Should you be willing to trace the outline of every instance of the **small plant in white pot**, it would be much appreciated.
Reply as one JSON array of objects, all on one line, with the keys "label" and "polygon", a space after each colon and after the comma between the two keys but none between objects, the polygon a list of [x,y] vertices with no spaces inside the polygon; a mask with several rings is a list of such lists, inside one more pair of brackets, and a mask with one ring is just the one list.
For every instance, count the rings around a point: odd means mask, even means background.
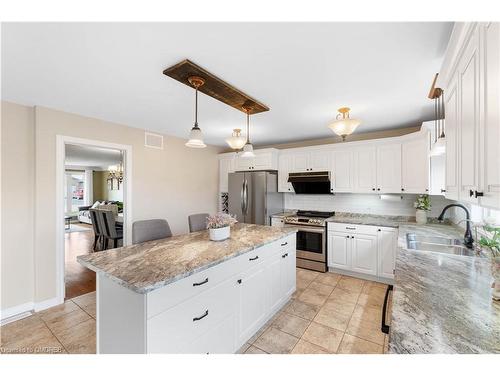
[{"label": "small plant in white pot", "polygon": [[491,258],[491,268],[493,279],[494,279],[492,287],[494,288],[492,295],[493,299],[500,300],[500,227],[496,227],[489,224],[487,224],[482,227],[487,234],[488,235],[482,237],[479,242],[482,249],[487,250]]},{"label": "small plant in white pot", "polygon": [[230,237],[230,227],[237,222],[236,218],[231,215],[223,213],[218,213],[207,218],[207,227],[209,230],[209,234],[210,240],[215,241],[222,241]]},{"label": "small plant in white pot", "polygon": [[431,208],[431,204],[429,195],[425,194],[421,195],[420,195],[414,203],[414,207],[416,208],[416,222],[419,224],[426,224],[427,222],[427,213]]}]

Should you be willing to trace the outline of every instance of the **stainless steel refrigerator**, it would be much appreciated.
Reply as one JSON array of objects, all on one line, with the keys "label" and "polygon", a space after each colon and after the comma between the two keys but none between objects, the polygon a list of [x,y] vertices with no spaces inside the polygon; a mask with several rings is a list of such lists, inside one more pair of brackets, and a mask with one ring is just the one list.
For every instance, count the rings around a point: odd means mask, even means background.
[{"label": "stainless steel refrigerator", "polygon": [[270,216],[283,211],[283,194],[278,192],[278,176],[276,171],[254,171],[252,172],[242,172],[230,173],[228,177],[228,210],[230,214],[236,215],[238,222],[249,223],[264,225],[270,225]]}]

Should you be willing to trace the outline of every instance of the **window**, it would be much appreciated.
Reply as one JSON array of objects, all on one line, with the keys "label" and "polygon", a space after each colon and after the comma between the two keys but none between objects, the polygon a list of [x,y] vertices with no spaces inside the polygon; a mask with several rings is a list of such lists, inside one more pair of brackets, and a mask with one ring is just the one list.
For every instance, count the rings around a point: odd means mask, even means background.
[{"label": "window", "polygon": [[78,207],[85,205],[86,186],[85,179],[85,173],[77,171],[66,171],[65,182],[65,211],[67,215],[73,215],[78,213]]}]

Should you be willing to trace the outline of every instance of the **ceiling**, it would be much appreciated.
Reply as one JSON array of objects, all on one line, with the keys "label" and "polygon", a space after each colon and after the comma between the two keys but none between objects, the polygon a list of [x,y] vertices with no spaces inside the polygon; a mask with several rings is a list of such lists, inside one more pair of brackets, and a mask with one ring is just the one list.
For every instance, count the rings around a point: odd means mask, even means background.
[{"label": "ceiling", "polygon": [[[335,118],[337,107],[348,106],[352,108],[351,116],[363,121],[356,132],[365,132],[417,125],[433,118],[433,105],[427,96],[434,74],[439,71],[453,23],[434,23],[6,23],[2,23],[2,99],[28,105],[39,105],[186,138],[194,120],[194,90],[162,74],[164,69],[187,58],[196,63],[270,107],[270,111],[255,115],[251,120],[251,140],[257,145],[278,143],[335,136],[326,126]],[[209,144],[224,145],[224,140],[235,127],[245,128],[244,114],[202,93],[199,99],[199,123]]]},{"label": "ceiling", "polygon": [[67,144],[65,147],[65,166],[91,167],[97,169],[102,169],[106,170],[110,166],[119,164],[121,160],[121,155],[119,150],[87,146],[83,146]]}]

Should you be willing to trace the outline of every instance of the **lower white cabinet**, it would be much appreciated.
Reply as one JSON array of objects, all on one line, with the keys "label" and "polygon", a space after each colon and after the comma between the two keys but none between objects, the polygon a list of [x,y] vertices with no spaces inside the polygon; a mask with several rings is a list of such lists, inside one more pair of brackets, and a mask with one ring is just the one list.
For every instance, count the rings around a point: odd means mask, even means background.
[{"label": "lower white cabinet", "polygon": [[266,323],[290,298],[295,291],[296,233],[292,234],[210,268],[145,294],[138,294],[116,283],[103,275],[98,274],[97,347],[99,353],[234,353]]},{"label": "lower white cabinet", "polygon": [[328,223],[327,240],[327,259],[328,267],[334,270],[345,271],[361,276],[366,275],[384,280],[389,279],[393,279],[393,275],[397,241],[397,229],[393,228],[362,225],[355,225],[340,223]]},{"label": "lower white cabinet", "polygon": [[284,227],[284,219],[280,217],[271,217],[271,226],[282,227]]}]

